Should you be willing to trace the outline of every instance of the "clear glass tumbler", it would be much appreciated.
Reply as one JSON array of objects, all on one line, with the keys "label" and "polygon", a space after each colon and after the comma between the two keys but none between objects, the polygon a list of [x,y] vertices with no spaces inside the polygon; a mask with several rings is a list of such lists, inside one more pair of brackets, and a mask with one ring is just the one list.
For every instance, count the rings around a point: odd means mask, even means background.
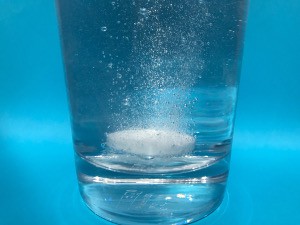
[{"label": "clear glass tumbler", "polygon": [[242,56],[243,40],[247,10],[247,0],[76,0],[57,0],[57,7],[70,107],[77,173],[80,192],[88,207],[99,216],[119,224],[185,224],[202,218],[217,208],[222,201],[228,175],[238,83]]}]

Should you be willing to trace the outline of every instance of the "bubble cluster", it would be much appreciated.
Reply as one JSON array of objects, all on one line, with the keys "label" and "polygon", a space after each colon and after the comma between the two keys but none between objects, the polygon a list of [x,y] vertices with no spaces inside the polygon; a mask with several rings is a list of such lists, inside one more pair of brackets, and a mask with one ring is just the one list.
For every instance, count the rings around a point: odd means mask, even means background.
[{"label": "bubble cluster", "polygon": [[[107,66],[107,70],[111,77],[112,92],[111,96],[114,100],[111,106],[115,123],[123,128],[127,126],[140,127],[164,126],[169,129],[186,130],[188,125],[184,119],[199,100],[194,99],[190,90],[206,82],[209,75],[225,72],[211,66],[215,64],[213,60],[217,62],[222,55],[218,55],[222,48],[216,48],[216,43],[223,42],[212,38],[215,32],[223,32],[218,19],[223,19],[223,8],[215,2],[209,3],[203,0],[189,1],[184,3],[167,0],[156,0],[152,1],[133,1],[130,6],[123,5],[118,1],[111,2],[111,8],[118,15],[112,23],[117,27],[117,33],[107,27],[100,29],[107,32],[107,38],[111,38],[114,47],[127,49],[121,56],[116,54],[111,56],[103,54]],[[223,37],[227,40],[235,38],[236,32],[230,26],[225,33],[230,37]],[[230,67],[230,62],[221,61],[219,65]],[[210,4],[215,4],[219,9],[214,11]],[[123,56],[124,62],[120,61]]]},{"label": "bubble cluster", "polygon": [[151,11],[145,8],[140,8],[139,10],[139,14],[140,14],[145,17],[148,18],[151,13]]}]

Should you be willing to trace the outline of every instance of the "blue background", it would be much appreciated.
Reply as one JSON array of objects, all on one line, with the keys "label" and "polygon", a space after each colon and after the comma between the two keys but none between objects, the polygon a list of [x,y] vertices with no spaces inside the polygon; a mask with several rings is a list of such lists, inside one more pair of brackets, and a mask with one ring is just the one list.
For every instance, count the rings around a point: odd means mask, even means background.
[{"label": "blue background", "polygon": [[[86,208],[79,196],[76,181],[63,71],[54,2],[39,0],[0,0],[0,225],[80,225],[111,224],[96,216]],[[300,65],[300,0],[252,0],[250,6],[235,130],[231,169],[227,192],[224,201],[218,210],[204,220],[194,223],[200,225],[290,225],[300,224]]]}]

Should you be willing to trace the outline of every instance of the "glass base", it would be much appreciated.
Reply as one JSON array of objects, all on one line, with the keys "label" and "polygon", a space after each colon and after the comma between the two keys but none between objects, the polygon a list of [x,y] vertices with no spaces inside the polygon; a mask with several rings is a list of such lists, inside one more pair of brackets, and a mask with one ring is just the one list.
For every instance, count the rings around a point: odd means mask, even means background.
[{"label": "glass base", "polygon": [[114,223],[127,225],[142,224],[187,224],[199,220],[213,212],[221,204],[224,194],[226,177],[219,177],[220,182],[212,183],[180,183],[181,181],[177,179],[177,183],[170,183],[156,182],[153,180],[141,181],[146,183],[138,183],[134,184],[129,181],[125,182],[107,183],[102,182],[89,184],[79,183],[81,194],[88,207],[96,214],[105,219]]}]

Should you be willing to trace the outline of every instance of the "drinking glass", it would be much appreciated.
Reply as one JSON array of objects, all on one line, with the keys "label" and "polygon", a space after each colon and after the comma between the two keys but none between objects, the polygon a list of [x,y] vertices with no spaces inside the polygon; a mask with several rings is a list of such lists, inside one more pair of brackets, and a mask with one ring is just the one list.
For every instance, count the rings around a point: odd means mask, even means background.
[{"label": "drinking glass", "polygon": [[68,94],[77,173],[80,193],[89,208],[98,215],[110,221],[120,224],[184,224],[199,220],[215,210],[222,201],[228,175],[237,93],[242,56],[243,40],[248,0],[56,0]]}]

